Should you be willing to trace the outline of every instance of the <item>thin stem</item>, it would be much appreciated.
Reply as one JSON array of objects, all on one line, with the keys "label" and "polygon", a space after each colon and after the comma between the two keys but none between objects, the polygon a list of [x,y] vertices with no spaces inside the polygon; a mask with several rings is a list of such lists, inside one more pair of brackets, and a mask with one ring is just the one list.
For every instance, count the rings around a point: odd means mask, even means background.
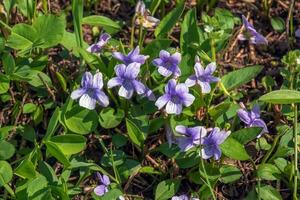
[{"label": "thin stem", "polygon": [[3,185],[7,192],[13,197],[15,197],[14,191],[12,189],[8,184],[5,184]]},{"label": "thin stem", "polygon": [[111,90],[109,89],[107,90],[109,95],[113,101],[116,105],[118,107],[119,107],[119,103],[115,96],[113,94]]},{"label": "thin stem", "polygon": [[[257,194],[258,192],[258,200],[261,200],[261,191],[260,193],[261,185],[261,181],[259,177],[257,177],[257,181],[258,189]],[[255,163],[251,158],[250,161],[255,171],[257,170],[257,168]]]},{"label": "thin stem", "polygon": [[132,49],[134,46],[134,39],[135,25],[136,15],[135,15],[132,20],[131,34],[130,45]]},{"label": "thin stem", "polygon": [[294,170],[294,184],[293,199],[295,200],[299,199],[297,197],[297,189],[298,173],[298,142],[297,131],[298,111],[297,104],[294,104],[294,152]]},{"label": "thin stem", "polygon": [[214,200],[217,200],[215,195],[214,192],[213,188],[212,187],[208,178],[207,173],[205,168],[203,159],[201,157],[200,161],[201,159],[201,164],[205,175],[206,183],[209,188],[211,193]]},{"label": "thin stem", "polygon": [[216,62],[216,52],[214,39],[211,39],[211,47],[212,61],[215,62]]},{"label": "thin stem", "polygon": [[142,49],[143,43],[143,27],[144,26],[140,25],[139,30],[139,45],[140,49]]}]

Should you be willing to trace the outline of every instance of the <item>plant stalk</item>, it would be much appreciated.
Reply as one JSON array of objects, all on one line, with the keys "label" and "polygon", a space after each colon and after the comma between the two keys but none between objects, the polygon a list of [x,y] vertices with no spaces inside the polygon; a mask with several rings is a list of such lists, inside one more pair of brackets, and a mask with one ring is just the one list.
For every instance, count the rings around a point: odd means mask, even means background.
[{"label": "plant stalk", "polygon": [[298,136],[297,131],[298,111],[297,104],[294,104],[294,152],[295,150],[294,155],[294,187],[293,196],[293,200],[298,200],[297,195],[297,190],[298,172]]}]

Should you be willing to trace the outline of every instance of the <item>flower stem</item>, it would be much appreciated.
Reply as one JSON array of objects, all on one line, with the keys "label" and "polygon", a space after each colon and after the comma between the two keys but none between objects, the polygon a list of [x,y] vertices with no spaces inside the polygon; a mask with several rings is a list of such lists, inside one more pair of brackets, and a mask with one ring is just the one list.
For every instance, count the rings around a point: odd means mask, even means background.
[{"label": "flower stem", "polygon": [[212,195],[213,200],[217,200],[215,195],[214,192],[213,188],[212,187],[208,177],[207,174],[204,164],[203,158],[199,159],[201,160],[201,164],[203,169],[206,181],[206,183]]},{"label": "flower stem", "polygon": [[136,15],[135,15],[132,20],[131,34],[130,45],[132,49],[134,46],[134,39],[135,25]]},{"label": "flower stem", "polygon": [[298,172],[298,142],[298,138],[297,131],[298,111],[297,104],[294,104],[294,152],[295,150],[294,155],[294,184],[293,199],[295,200],[299,199],[297,197],[297,190]]},{"label": "flower stem", "polygon": [[113,101],[116,105],[118,108],[119,106],[119,102],[118,101],[110,89],[107,90],[109,95]]},{"label": "flower stem", "polygon": [[[261,185],[261,181],[259,177],[257,179],[258,190],[257,188],[258,192],[257,190],[258,196],[258,200],[261,200],[261,191],[260,193]],[[250,161],[252,165],[254,170],[257,171],[257,167],[256,166],[255,162],[250,158]],[[256,176],[257,174],[257,173],[256,171]]]}]

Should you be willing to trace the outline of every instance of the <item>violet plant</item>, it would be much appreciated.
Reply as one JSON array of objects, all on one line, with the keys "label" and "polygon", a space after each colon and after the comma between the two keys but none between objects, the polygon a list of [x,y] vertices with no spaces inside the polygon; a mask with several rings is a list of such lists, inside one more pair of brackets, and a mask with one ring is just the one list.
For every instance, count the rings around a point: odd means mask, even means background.
[{"label": "violet plant", "polygon": [[[254,21],[255,27],[242,15],[243,28],[239,24],[239,13],[222,8],[215,2],[195,1],[196,5],[183,1],[131,1],[117,4],[110,2],[111,9],[100,16],[106,6],[98,10],[98,3],[73,0],[70,6],[56,10],[55,3],[43,1],[24,6],[21,1],[4,2],[1,17],[0,119],[0,199],[94,199],[98,200],[133,199],[177,200],[218,199],[299,199],[299,184],[298,155],[299,149],[298,104],[300,100],[300,50],[292,50],[298,46],[299,30],[293,30],[300,25],[294,17],[293,6],[289,6],[287,42],[283,31],[278,33],[280,22],[273,9],[265,9],[265,15],[256,17],[264,21]],[[286,42],[287,47],[277,50],[277,42]],[[274,27],[278,28],[265,37],[256,30],[266,33]],[[248,40],[250,44],[248,53],[248,43],[239,43],[238,40]],[[284,57],[285,49],[291,49]],[[90,41],[97,41],[89,47]]]}]

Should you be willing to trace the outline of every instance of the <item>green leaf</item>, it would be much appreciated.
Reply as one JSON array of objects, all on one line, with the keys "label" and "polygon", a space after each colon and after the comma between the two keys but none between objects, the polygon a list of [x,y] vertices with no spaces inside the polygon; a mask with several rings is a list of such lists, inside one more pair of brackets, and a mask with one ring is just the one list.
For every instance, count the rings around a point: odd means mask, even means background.
[{"label": "green leaf", "polygon": [[233,166],[229,166],[229,165],[227,166],[222,166],[220,169],[221,176],[220,181],[227,184],[227,183],[231,183],[236,181],[239,180],[242,175],[241,171],[237,168]]},{"label": "green leaf", "polygon": [[231,72],[222,77],[221,81],[225,87],[228,91],[238,87],[250,81],[254,78],[260,73],[263,68],[263,66],[257,65],[255,66],[247,67],[237,70]]},{"label": "green leaf", "polygon": [[34,112],[37,108],[37,106],[33,103],[28,103],[24,105],[23,108],[23,113],[26,114]]},{"label": "green leaf", "polygon": [[250,159],[250,158],[243,145],[233,138],[232,137],[228,137],[225,142],[220,145],[221,149],[223,154],[230,158],[237,160],[246,160]]},{"label": "green leaf", "polygon": [[36,19],[34,21],[32,25],[35,29],[37,32],[38,38],[39,38],[41,42],[39,46],[42,48],[48,48],[56,45],[62,40],[66,27],[65,15],[57,16],[53,15],[49,14],[51,15],[44,15],[40,16]]},{"label": "green leaf", "polygon": [[36,193],[41,191],[42,190],[47,188],[48,186],[48,182],[46,178],[46,177],[39,175],[39,176],[32,180],[28,183],[27,192],[28,196],[32,198],[35,194]]},{"label": "green leaf", "polygon": [[126,145],[126,144],[128,140],[128,138],[121,134],[113,134],[112,139],[112,141],[113,145],[117,147],[118,148],[122,147],[122,146]]},{"label": "green leaf", "polygon": [[280,177],[280,170],[273,164],[266,163],[264,164],[260,164],[258,167],[257,173],[258,177],[262,178],[260,179],[269,180],[278,180]]},{"label": "green leaf", "polygon": [[47,130],[45,136],[44,135],[44,140],[46,141],[53,135],[55,131],[59,120],[60,112],[59,108],[57,107],[52,115],[48,124]]},{"label": "green leaf", "polygon": [[15,68],[15,62],[13,56],[9,53],[4,53],[2,57],[2,61],[4,70],[7,75],[11,75],[14,72]]},{"label": "green leaf", "polygon": [[115,188],[110,190],[109,191],[102,196],[101,195],[101,200],[109,200],[118,199],[120,198],[118,197],[123,195],[122,191],[118,190],[120,189]]},{"label": "green leaf", "polygon": [[260,101],[263,101],[268,103],[277,104],[286,104],[299,103],[300,101],[300,92],[298,91],[293,90],[289,90],[283,89],[284,90],[279,90],[273,91],[264,95],[259,98]]},{"label": "green leaf", "polygon": [[186,1],[181,1],[177,6],[162,19],[160,23],[156,29],[154,33],[155,35],[155,37],[163,37],[170,32],[173,27],[176,23],[177,21],[180,17],[184,10],[184,2]]},{"label": "green leaf", "polygon": [[117,167],[118,171],[120,174],[121,179],[125,181],[131,176],[138,173],[138,172],[141,168],[141,163],[135,160],[130,159],[126,159],[125,162]]},{"label": "green leaf", "polygon": [[9,78],[6,76],[2,74],[0,74],[0,94],[4,94],[5,93],[9,90],[10,82]]},{"label": "green leaf", "polygon": [[72,109],[65,114],[65,123],[68,129],[75,133],[82,134],[87,134],[94,131],[97,127],[98,123],[98,116],[96,112],[97,111],[86,109],[77,105],[73,107],[72,108]]},{"label": "green leaf", "polygon": [[[120,150],[115,150],[112,152],[110,151],[104,154],[101,160],[101,165],[105,167],[112,167],[113,165],[114,164],[116,166],[123,164],[126,158],[126,156],[124,152]],[[113,158],[113,162],[114,162],[112,165],[112,160]]]},{"label": "green leaf", "polygon": [[171,40],[167,39],[155,39],[148,44],[146,46],[142,51],[142,55],[143,54],[149,55],[149,60],[151,60],[155,58],[156,57],[158,57],[160,50],[168,48],[172,42]]},{"label": "green leaf", "polygon": [[83,0],[75,0],[73,1],[72,2],[72,10],[73,20],[74,30],[76,38],[77,46],[79,47],[83,47],[83,43],[82,28],[82,24],[83,10],[84,4]]},{"label": "green leaf", "polygon": [[274,17],[272,18],[271,19],[271,24],[274,30],[279,32],[283,32],[285,29],[285,21],[280,17]]},{"label": "green leaf", "polygon": [[62,152],[58,146],[54,143],[50,141],[46,141],[48,142],[45,142],[47,149],[48,152],[59,161],[65,165],[65,167],[67,167],[71,164],[70,163],[68,159]]},{"label": "green leaf", "polygon": [[56,76],[61,86],[62,89],[64,89],[62,90],[66,92],[67,90],[67,84],[65,79],[62,74],[57,71],[56,72]]},{"label": "green leaf", "polygon": [[60,135],[50,138],[50,141],[54,143],[61,151],[62,153],[66,155],[70,155],[78,153],[82,151],[86,146],[86,138],[80,135],[71,134],[67,134],[65,135]]},{"label": "green leaf", "polygon": [[261,133],[262,129],[263,128],[257,127],[249,127],[251,128],[247,128],[241,129],[232,133],[231,132],[231,137],[232,137],[242,144],[247,144],[249,142],[253,140]]},{"label": "green leaf", "polygon": [[[278,189],[276,189],[270,185],[265,185],[261,187],[260,188],[260,195],[263,200],[282,200],[282,198],[280,194],[277,190]],[[256,190],[258,190],[257,188]]]},{"label": "green leaf", "polygon": [[10,158],[14,155],[15,151],[15,146],[10,143],[4,140],[0,140],[0,160],[6,160]]},{"label": "green leaf", "polygon": [[191,9],[187,12],[181,25],[180,44],[181,51],[186,53],[190,53],[190,51],[194,51],[194,55],[196,53],[195,49],[190,46],[193,43],[198,43],[200,42],[198,26],[197,23],[196,8],[192,8],[194,9]]},{"label": "green leaf", "polygon": [[35,166],[34,165],[29,158],[30,157],[28,157],[24,159],[19,165],[16,169],[15,172],[15,174],[23,178],[26,178],[31,179],[36,177],[37,173],[35,170]]},{"label": "green leaf", "polygon": [[103,128],[108,129],[116,127],[121,123],[125,115],[125,114],[124,110],[120,109],[117,109],[116,111],[112,108],[106,108],[102,109],[99,116],[99,120],[100,124]]},{"label": "green leaf", "polygon": [[121,26],[117,23],[109,18],[104,16],[92,15],[90,16],[84,17],[82,20],[82,24],[86,24],[94,26],[98,26],[103,27],[103,29],[107,32],[111,34],[115,33],[121,30]]},{"label": "green leaf", "polygon": [[145,136],[144,134],[138,127],[135,123],[128,119],[126,119],[126,124],[127,132],[132,143],[136,145],[140,148],[142,148],[143,144],[145,140]]},{"label": "green leaf", "polygon": [[19,23],[21,24],[16,24],[12,29],[11,34],[8,39],[7,44],[7,46],[17,50],[30,50],[34,45],[38,37],[38,33],[37,32],[32,26],[25,24]]},{"label": "green leaf", "polygon": [[165,180],[159,183],[156,188],[155,193],[155,200],[166,200],[174,196],[179,188],[180,184],[180,180],[172,179],[168,179],[170,180]]},{"label": "green leaf", "polygon": [[13,172],[11,167],[9,163],[5,161],[0,161],[0,187],[10,182],[13,176]]}]

